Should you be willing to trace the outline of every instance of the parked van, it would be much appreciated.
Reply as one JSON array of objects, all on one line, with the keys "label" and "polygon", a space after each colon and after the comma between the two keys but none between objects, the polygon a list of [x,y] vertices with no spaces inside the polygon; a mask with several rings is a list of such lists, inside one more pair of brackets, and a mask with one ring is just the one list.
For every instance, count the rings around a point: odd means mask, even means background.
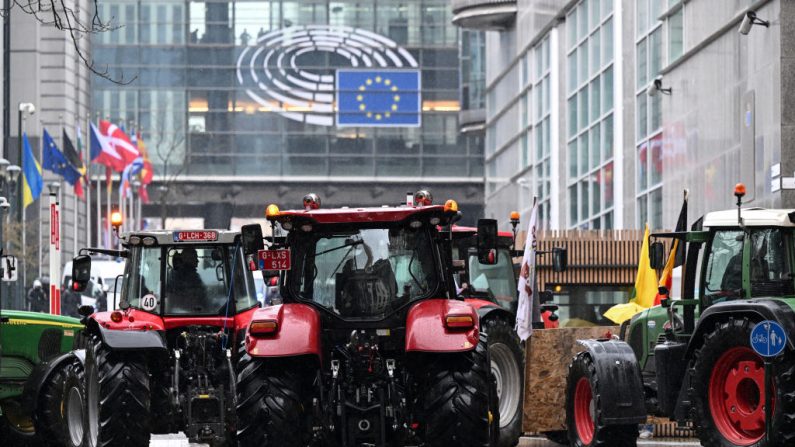
[{"label": "parked van", "polygon": [[[91,268],[91,283],[81,294],[81,305],[90,305],[94,307],[98,310],[112,310],[118,308],[118,301],[117,297],[120,292],[121,286],[121,277],[124,272],[124,260],[97,259],[92,261]],[[72,270],[72,261],[68,261],[63,268],[62,287],[70,285]],[[119,277],[119,283],[116,287],[116,278]],[[114,288],[118,288],[118,292],[114,293]]]}]

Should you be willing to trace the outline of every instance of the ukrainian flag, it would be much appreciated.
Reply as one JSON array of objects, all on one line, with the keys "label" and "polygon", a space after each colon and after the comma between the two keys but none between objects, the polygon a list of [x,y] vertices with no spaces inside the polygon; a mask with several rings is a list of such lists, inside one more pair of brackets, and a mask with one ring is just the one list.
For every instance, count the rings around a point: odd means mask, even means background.
[{"label": "ukrainian flag", "polygon": [[42,170],[40,163],[36,160],[27,137],[26,133],[23,133],[23,143],[24,147],[23,160],[23,209],[40,197],[43,187]]}]

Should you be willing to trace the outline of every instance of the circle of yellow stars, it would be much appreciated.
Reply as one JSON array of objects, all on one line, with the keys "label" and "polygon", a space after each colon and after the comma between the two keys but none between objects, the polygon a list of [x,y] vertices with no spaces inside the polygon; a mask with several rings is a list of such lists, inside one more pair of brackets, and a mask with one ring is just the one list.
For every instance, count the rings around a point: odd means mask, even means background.
[{"label": "circle of yellow stars", "polygon": [[366,113],[367,118],[373,118],[378,121],[382,120],[382,118],[390,118],[392,113],[398,111],[398,104],[400,101],[400,97],[397,86],[393,85],[390,79],[379,76],[374,76],[376,77],[366,79],[365,83],[359,86],[358,90],[361,92],[365,92],[367,88],[373,86],[382,86],[386,87],[386,90],[395,93],[392,97],[393,104],[391,106],[389,111],[380,112],[368,111],[365,103],[364,102],[364,94],[357,94],[356,99],[359,104],[359,110]]}]

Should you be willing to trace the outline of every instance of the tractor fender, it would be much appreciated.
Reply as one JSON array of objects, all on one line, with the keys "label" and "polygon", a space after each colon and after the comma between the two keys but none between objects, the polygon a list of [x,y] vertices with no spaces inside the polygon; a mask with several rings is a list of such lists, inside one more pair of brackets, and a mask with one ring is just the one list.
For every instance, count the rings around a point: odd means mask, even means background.
[{"label": "tractor fender", "polygon": [[738,319],[747,318],[754,323],[765,320],[773,320],[781,324],[788,336],[789,350],[795,349],[795,311],[785,302],[771,298],[755,298],[757,299],[730,301],[713,304],[701,313],[697,325],[688,345],[685,355],[685,359],[691,359],[694,353],[702,344],[704,335],[712,331],[717,323],[733,318]]},{"label": "tractor fender", "polygon": [[[317,310],[309,305],[297,303],[289,303],[257,309],[251,317],[249,328],[246,332],[245,343],[248,354],[253,357],[284,357],[304,355],[315,355],[321,357],[320,341],[321,325],[320,316]],[[265,335],[250,335],[250,325],[258,321],[277,321],[277,329],[276,333]]]},{"label": "tractor fender", "polygon": [[48,381],[57,370],[76,359],[83,365],[85,361],[85,350],[77,350],[64,353],[48,361],[37,364],[26,381],[23,389],[22,400],[22,405],[24,414],[33,414],[37,408],[38,401],[38,397],[44,384]]},{"label": "tractor fender", "polygon": [[637,424],[646,422],[647,416],[644,398],[644,392],[639,365],[632,348],[625,342],[617,340],[594,340],[577,340],[577,343],[586,349],[577,356],[590,356],[596,371],[596,375],[601,384],[600,389],[603,423],[610,425]]},{"label": "tractor fender", "polygon": [[[406,321],[406,352],[461,352],[474,350],[478,343],[479,333],[479,322],[477,313],[472,306],[462,301],[446,299],[428,299],[411,306]],[[448,328],[445,323],[447,315],[464,316],[471,316],[474,323],[470,328]]]},{"label": "tractor fender", "polygon": [[166,351],[167,349],[165,342],[161,334],[155,330],[123,330],[109,329],[98,323],[94,320],[88,320],[87,329],[90,333],[98,334],[105,346],[112,350],[145,350]]},{"label": "tractor fender", "polygon": [[504,320],[511,326],[515,326],[515,315],[495,303],[489,301],[478,299],[464,299],[465,302],[475,308],[481,322],[495,318]]}]

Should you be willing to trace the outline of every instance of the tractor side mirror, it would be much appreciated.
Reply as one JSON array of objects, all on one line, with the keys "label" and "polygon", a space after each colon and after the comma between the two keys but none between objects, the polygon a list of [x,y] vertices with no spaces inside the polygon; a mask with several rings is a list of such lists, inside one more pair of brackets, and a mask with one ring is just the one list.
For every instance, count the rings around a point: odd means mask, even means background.
[{"label": "tractor side mirror", "polygon": [[664,269],[664,247],[663,243],[659,242],[652,242],[649,247],[649,255],[650,267],[656,270]]},{"label": "tractor side mirror", "polygon": [[548,303],[553,301],[554,297],[553,292],[549,290],[545,290],[541,292],[540,291],[539,299],[539,303],[543,305],[543,304]]},{"label": "tractor side mirror", "polygon": [[497,221],[494,219],[479,219],[477,226],[477,242],[478,260],[481,264],[490,265],[496,265],[498,260],[497,244],[498,238]]},{"label": "tractor side mirror", "polygon": [[553,271],[558,273],[566,271],[568,266],[567,259],[567,249],[556,247],[552,249],[552,265]]},{"label": "tractor side mirror", "polygon": [[264,246],[262,228],[259,224],[248,224],[241,227],[241,242],[245,257],[256,255],[259,250],[263,250]]},{"label": "tractor side mirror", "polygon": [[78,309],[78,314],[82,316],[83,317],[87,317],[93,314],[95,311],[94,307],[89,305],[81,305]]},{"label": "tractor side mirror", "polygon": [[74,292],[83,292],[91,279],[91,258],[87,255],[80,255],[74,258],[73,257],[72,274],[72,288]]}]

